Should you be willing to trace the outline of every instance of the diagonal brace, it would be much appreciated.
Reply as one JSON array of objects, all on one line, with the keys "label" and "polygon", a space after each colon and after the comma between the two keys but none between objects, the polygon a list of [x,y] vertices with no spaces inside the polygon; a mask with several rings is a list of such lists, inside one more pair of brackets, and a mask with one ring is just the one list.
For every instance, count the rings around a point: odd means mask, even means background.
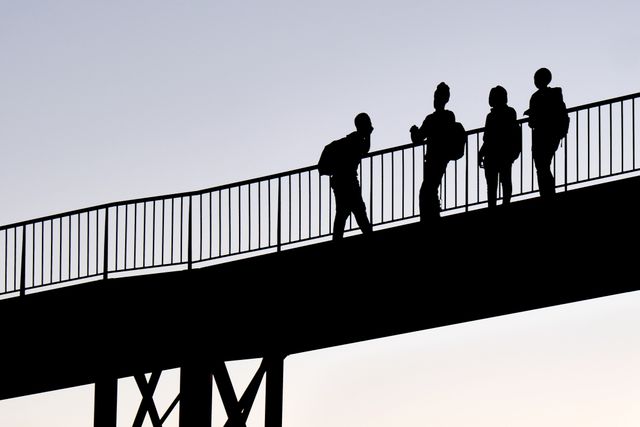
[{"label": "diagonal brace", "polygon": [[142,400],[132,427],[141,427],[147,412],[148,413],[154,427],[162,427],[162,422],[160,419],[157,409],[153,400],[153,394],[158,384],[161,373],[160,370],[152,373],[151,377],[148,383],[145,376],[141,374],[134,376],[142,396]]},{"label": "diagonal brace", "polygon": [[227,369],[224,361],[219,361],[214,362],[212,371],[226,411],[228,419],[223,427],[246,427],[246,421],[248,417],[266,370],[266,362],[263,360],[258,370],[252,379],[240,400],[238,401]]},{"label": "diagonal brace", "polygon": [[[241,412],[240,416],[243,423],[246,423],[253,404],[266,370],[266,364],[264,359],[263,359],[256,373],[247,387],[243,395],[238,403],[239,409]],[[232,427],[231,419],[228,419],[224,426],[225,427]]]}]

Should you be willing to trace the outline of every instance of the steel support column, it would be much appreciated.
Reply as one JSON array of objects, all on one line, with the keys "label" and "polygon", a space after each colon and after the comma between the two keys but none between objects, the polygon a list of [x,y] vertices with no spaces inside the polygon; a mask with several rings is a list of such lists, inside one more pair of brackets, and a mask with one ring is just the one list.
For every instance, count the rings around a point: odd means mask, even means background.
[{"label": "steel support column", "polygon": [[265,421],[265,427],[282,427],[283,396],[283,385],[284,363],[284,356],[280,355],[271,355],[267,357],[266,384]]},{"label": "steel support column", "polygon": [[179,427],[211,427],[212,417],[212,374],[210,368],[199,364],[182,366],[180,376],[180,394]]},{"label": "steel support column", "polygon": [[101,379],[95,383],[94,394],[94,427],[116,427],[117,415],[117,400],[118,382],[117,378],[112,378],[108,379]]}]

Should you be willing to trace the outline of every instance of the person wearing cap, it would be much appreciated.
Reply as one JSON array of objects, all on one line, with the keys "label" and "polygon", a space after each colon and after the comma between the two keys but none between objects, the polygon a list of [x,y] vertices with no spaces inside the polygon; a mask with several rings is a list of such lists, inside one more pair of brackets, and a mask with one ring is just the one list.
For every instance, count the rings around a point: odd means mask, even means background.
[{"label": "person wearing cap", "polygon": [[440,204],[438,189],[446,170],[449,159],[447,148],[447,136],[456,120],[453,112],[445,109],[446,104],[450,98],[450,89],[446,83],[440,82],[435,90],[433,103],[435,111],[427,116],[420,127],[413,125],[410,129],[411,139],[414,144],[421,145],[426,141],[427,149],[424,159],[423,180],[419,194],[420,219],[423,224],[440,217]]}]

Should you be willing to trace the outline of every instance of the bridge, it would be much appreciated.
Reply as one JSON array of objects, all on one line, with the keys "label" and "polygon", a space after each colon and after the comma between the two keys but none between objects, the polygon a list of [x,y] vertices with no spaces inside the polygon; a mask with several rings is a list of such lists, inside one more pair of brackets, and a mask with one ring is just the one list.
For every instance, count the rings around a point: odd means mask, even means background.
[{"label": "bridge", "polygon": [[[437,227],[423,228],[418,223],[418,191],[422,178],[424,146],[406,145],[370,153],[360,165],[363,196],[376,233],[364,237],[348,222],[347,238],[338,244],[330,240],[333,215],[332,196],[328,180],[311,167],[198,191],[105,204],[0,227],[0,313],[5,351],[0,366],[0,400],[80,385],[95,384],[95,427],[115,427],[118,378],[134,376],[144,399],[132,424],[139,427],[147,415],[157,427],[179,406],[180,426],[211,426],[211,392],[215,382],[223,401],[230,426],[244,425],[262,380],[266,380],[266,426],[281,427],[283,366],[289,354],[637,290],[639,286],[632,281],[632,256],[624,243],[639,236],[635,223],[640,210],[630,195],[640,191],[636,134],[635,94],[571,108],[571,127],[553,161],[558,194],[551,205],[539,200],[529,132],[524,132],[523,153],[513,166],[513,205],[508,209],[487,210],[485,178],[476,163],[484,129],[471,129],[465,156],[450,164],[441,186],[443,217]],[[236,396],[224,361],[261,357],[262,363],[242,396]],[[152,398],[162,370],[181,368],[180,388],[166,413],[160,414]]]}]

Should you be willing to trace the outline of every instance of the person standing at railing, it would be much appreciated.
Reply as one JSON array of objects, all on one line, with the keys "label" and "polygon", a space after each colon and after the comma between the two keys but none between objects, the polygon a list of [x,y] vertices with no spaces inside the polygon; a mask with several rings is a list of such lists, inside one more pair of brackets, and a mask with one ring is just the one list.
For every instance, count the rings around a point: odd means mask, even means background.
[{"label": "person standing at railing", "polygon": [[489,103],[491,110],[486,119],[482,146],[479,151],[479,167],[484,168],[487,185],[487,194],[489,209],[497,206],[497,196],[498,182],[502,184],[503,200],[503,206],[509,206],[512,192],[512,179],[511,174],[512,164],[520,154],[522,143],[521,129],[517,122],[517,115],[515,110],[507,105],[508,99],[507,91],[501,86],[496,86],[490,90]]},{"label": "person standing at railing", "polygon": [[366,208],[362,196],[357,171],[363,156],[370,151],[370,138],[373,128],[370,117],[365,113],[360,113],[354,119],[356,130],[344,137],[331,143],[327,147],[331,146],[329,165],[327,172],[320,170],[321,174],[326,173],[330,175],[330,184],[335,196],[336,210],[333,229],[333,240],[342,240],[347,219],[352,212],[363,234],[372,234],[372,227],[367,215]]},{"label": "person standing at railing", "polygon": [[447,147],[448,138],[456,120],[453,112],[445,109],[446,104],[450,98],[450,89],[446,83],[440,82],[435,90],[433,103],[435,111],[427,116],[419,128],[414,124],[410,129],[411,139],[414,144],[418,145],[427,144],[427,149],[424,159],[424,165],[423,182],[420,189],[419,198],[420,219],[423,224],[440,217],[441,208],[438,190],[450,159]]},{"label": "person standing at railing", "polygon": [[531,97],[529,107],[524,114],[529,116],[529,127],[533,129],[532,134],[532,154],[536,169],[541,198],[548,200],[555,195],[555,179],[551,170],[551,163],[561,141],[567,134],[569,123],[569,119],[563,98],[562,89],[558,87],[552,88],[548,86],[552,79],[552,73],[546,68],[540,68],[534,75],[534,83],[538,90]]}]

